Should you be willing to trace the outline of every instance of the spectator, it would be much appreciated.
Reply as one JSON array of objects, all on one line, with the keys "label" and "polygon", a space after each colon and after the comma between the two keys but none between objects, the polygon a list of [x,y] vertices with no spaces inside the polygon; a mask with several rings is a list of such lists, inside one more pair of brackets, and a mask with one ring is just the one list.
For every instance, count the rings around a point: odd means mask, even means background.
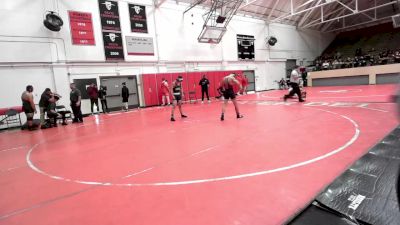
[{"label": "spectator", "polygon": [[98,90],[97,86],[93,83],[92,83],[87,90],[87,92],[89,96],[91,104],[91,112],[93,116],[93,108],[94,104],[96,105],[97,109],[97,113],[99,113],[100,109],[99,111],[98,96]]},{"label": "spectator", "polygon": [[283,77],[279,82],[279,89],[282,90],[287,89],[286,81],[285,81]]},{"label": "spectator", "polygon": [[322,65],[323,70],[326,70],[330,69],[330,64],[326,59]]},{"label": "spectator", "polygon": [[128,107],[129,93],[129,89],[126,87],[126,83],[124,82],[123,81],[122,86],[123,86],[121,90],[121,94],[123,105],[123,110],[128,111],[129,108]]},{"label": "spectator", "polygon": [[108,108],[106,96],[107,95],[106,90],[107,92],[107,87],[105,86],[100,86],[100,91],[99,89],[98,95],[100,99],[102,107],[103,113],[104,113],[108,112]]},{"label": "spectator", "polygon": [[393,57],[394,57],[394,63],[400,63],[400,51],[398,51],[400,50],[396,51]]}]

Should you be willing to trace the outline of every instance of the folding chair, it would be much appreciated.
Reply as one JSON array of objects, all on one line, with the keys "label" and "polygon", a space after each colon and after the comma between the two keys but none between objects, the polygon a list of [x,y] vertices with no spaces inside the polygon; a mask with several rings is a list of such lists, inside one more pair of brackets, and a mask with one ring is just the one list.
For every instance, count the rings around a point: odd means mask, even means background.
[{"label": "folding chair", "polygon": [[197,100],[196,91],[190,91],[188,92],[189,98],[189,102],[191,105],[193,99],[194,103],[197,103]]},{"label": "folding chair", "polygon": [[[63,105],[57,105],[56,108],[56,112],[60,114],[65,114],[65,118],[67,119],[71,119],[72,118],[71,113],[71,111],[67,110],[65,106]],[[57,117],[57,120],[62,120],[62,117]]]}]

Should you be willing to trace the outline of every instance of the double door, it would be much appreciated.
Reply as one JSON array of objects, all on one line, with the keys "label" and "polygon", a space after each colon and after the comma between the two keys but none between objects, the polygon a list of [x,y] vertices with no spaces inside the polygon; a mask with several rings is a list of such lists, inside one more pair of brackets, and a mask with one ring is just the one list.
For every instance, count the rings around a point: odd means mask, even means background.
[{"label": "double door", "polygon": [[122,77],[118,76],[119,77],[100,77],[100,85],[107,87],[107,102],[109,110],[121,110],[122,104],[121,89],[122,91],[122,83],[126,82],[126,86],[129,90],[129,97],[128,102],[129,108],[135,108],[139,107],[139,101],[137,81],[137,76],[126,76]]}]

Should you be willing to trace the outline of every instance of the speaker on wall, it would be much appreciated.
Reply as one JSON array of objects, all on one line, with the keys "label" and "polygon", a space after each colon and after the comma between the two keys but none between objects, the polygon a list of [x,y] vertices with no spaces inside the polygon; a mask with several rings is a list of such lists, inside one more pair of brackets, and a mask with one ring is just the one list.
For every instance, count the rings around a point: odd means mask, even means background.
[{"label": "speaker on wall", "polygon": [[267,40],[269,41],[267,41],[270,46],[274,46],[277,42],[277,38],[276,38],[273,36],[272,36]]},{"label": "speaker on wall", "polygon": [[63,27],[63,21],[59,15],[52,11],[49,11],[45,16],[43,23],[46,28],[52,31],[58,32],[59,30],[60,32],[62,25]]}]

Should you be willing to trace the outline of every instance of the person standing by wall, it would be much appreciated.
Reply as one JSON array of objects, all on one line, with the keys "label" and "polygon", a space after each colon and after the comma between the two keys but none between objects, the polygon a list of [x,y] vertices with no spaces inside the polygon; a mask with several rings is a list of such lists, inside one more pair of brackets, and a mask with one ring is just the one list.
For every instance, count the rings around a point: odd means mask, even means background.
[{"label": "person standing by wall", "polygon": [[203,75],[202,79],[199,82],[200,87],[201,85],[202,95],[202,103],[204,103],[204,94],[206,94],[208,102],[209,103],[210,103],[209,94],[208,90],[209,88],[210,83],[208,79],[207,80],[206,75]]},{"label": "person standing by wall", "polygon": [[45,117],[46,111],[50,103],[56,102],[53,94],[52,93],[50,88],[46,88],[44,92],[42,94],[39,102],[40,114],[40,128],[45,129],[48,127],[46,126],[45,125]]},{"label": "person standing by wall", "polygon": [[32,95],[33,90],[33,86],[31,85],[29,85],[26,87],[26,91],[23,92],[21,96],[22,103],[23,109],[25,113],[27,118],[27,122],[28,130],[33,130],[37,127],[33,125],[33,117],[37,112],[33,99],[33,93]]},{"label": "person standing by wall", "polygon": [[129,90],[126,86],[126,83],[124,82],[123,81],[122,86],[123,86],[121,90],[121,94],[123,105],[123,110],[128,111],[128,106],[129,94]]},{"label": "person standing by wall", "polygon": [[71,83],[70,86],[71,90],[70,95],[70,105],[74,115],[73,123],[78,123],[78,122],[82,123],[83,122],[83,118],[81,110],[81,94],[80,90],[77,89],[74,83]]},{"label": "person standing by wall", "polygon": [[233,103],[235,108],[236,114],[238,119],[243,117],[244,116],[240,114],[238,105],[236,99],[236,94],[233,87],[234,85],[238,85],[239,87],[239,93],[243,88],[241,84],[236,78],[238,75],[234,73],[224,77],[221,83],[222,91],[224,98],[224,102],[222,106],[222,112],[220,120],[224,122],[224,116],[227,104],[230,98]]},{"label": "person standing by wall", "polygon": [[169,96],[170,92],[169,86],[167,80],[164,78],[162,78],[161,86],[162,102],[162,106],[166,106],[165,105],[167,101],[167,105],[170,105],[170,100]]},{"label": "person standing by wall", "polygon": [[103,113],[107,113],[108,112],[108,108],[106,96],[107,95],[106,90],[107,92],[107,87],[103,86],[100,86],[100,91],[99,89],[98,95],[100,99]]},{"label": "person standing by wall", "polygon": [[97,86],[93,83],[92,83],[87,90],[87,92],[89,96],[91,104],[91,110],[92,116],[94,112],[93,109],[94,104],[96,105],[97,109],[97,113],[99,113],[100,109],[99,111],[98,96],[98,91],[99,93]]},{"label": "person standing by wall", "polygon": [[299,66],[295,65],[297,66],[292,70],[290,78],[290,84],[292,88],[292,89],[288,94],[284,96],[284,101],[286,101],[288,97],[289,98],[293,96],[295,95],[293,94],[297,94],[299,99],[299,102],[304,102],[304,99],[303,101],[302,96],[300,88],[300,84],[301,80],[298,70]]},{"label": "person standing by wall", "polygon": [[247,94],[247,87],[249,83],[248,84],[248,80],[247,75],[244,75],[244,78],[243,76],[241,81],[243,89],[242,94],[244,94],[242,95]]},{"label": "person standing by wall", "polygon": [[173,104],[171,112],[171,116],[170,120],[173,121],[175,121],[174,116],[174,111],[177,104],[181,115],[182,118],[186,118],[187,116],[183,114],[182,107],[182,100],[184,95],[183,92],[182,84],[183,78],[182,76],[178,76],[178,77],[172,84],[171,95],[172,93],[173,99]]}]

